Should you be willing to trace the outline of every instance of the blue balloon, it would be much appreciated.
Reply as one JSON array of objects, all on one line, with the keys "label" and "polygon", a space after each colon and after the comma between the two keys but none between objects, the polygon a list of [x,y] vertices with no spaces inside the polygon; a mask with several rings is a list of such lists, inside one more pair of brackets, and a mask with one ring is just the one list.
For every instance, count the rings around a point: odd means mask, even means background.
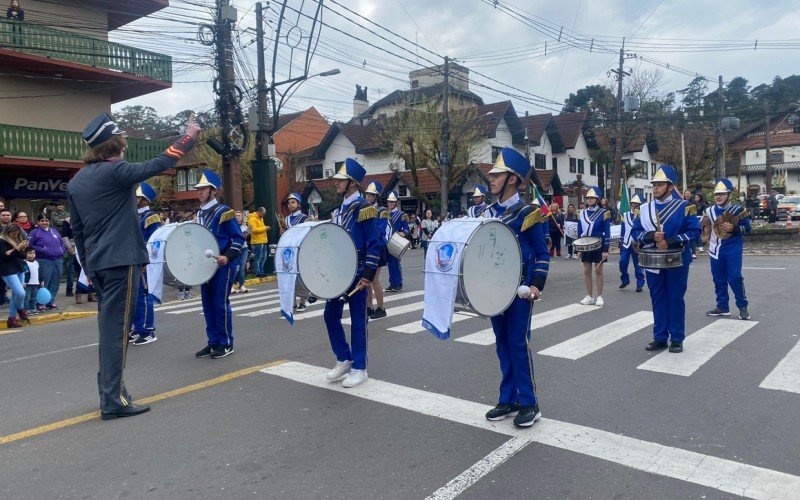
[{"label": "blue balloon", "polygon": [[48,289],[44,287],[40,287],[36,295],[36,302],[40,305],[44,305],[48,304],[52,300],[52,296]]}]

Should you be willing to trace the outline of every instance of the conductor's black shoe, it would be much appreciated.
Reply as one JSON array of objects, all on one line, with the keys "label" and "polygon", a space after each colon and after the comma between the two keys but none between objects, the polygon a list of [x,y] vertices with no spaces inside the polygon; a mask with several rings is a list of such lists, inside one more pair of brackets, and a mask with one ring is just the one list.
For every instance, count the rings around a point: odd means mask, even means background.
[{"label": "conductor's black shoe", "polygon": [[110,420],[120,418],[135,416],[150,411],[150,406],[131,403],[128,405],[116,410],[101,411],[101,420]]},{"label": "conductor's black shoe", "polygon": [[683,352],[683,347],[682,342],[672,342],[669,347],[669,352],[674,353],[679,353]]},{"label": "conductor's black shoe", "polygon": [[541,417],[541,413],[537,404],[534,406],[525,406],[521,407],[516,417],[514,418],[513,423],[516,427],[530,427]]},{"label": "conductor's black shoe", "polygon": [[512,416],[517,415],[520,409],[519,405],[515,404],[498,404],[496,407],[490,410],[486,414],[486,418],[491,421],[497,421],[502,420],[508,416]]},{"label": "conductor's black shoe", "polygon": [[211,359],[217,359],[229,356],[235,352],[233,346],[219,346],[215,349],[211,351]]},{"label": "conductor's black shoe", "polygon": [[715,317],[720,316],[729,316],[731,312],[722,310],[718,307],[716,307],[716,308],[707,312],[707,316]]},{"label": "conductor's black shoe", "polygon": [[648,351],[655,351],[664,349],[668,347],[668,345],[666,341],[656,340],[654,340],[644,348]]},{"label": "conductor's black shoe", "polygon": [[739,318],[743,320],[748,320],[750,319],[750,315],[747,307],[746,306],[744,307],[739,309]]},{"label": "conductor's black shoe", "polygon": [[618,288],[621,289],[623,289],[627,287],[628,285],[628,283],[621,283]]},{"label": "conductor's black shoe", "polygon": [[198,358],[203,358],[211,356],[213,350],[213,346],[208,345],[194,354]]},{"label": "conductor's black shoe", "polygon": [[383,318],[387,316],[387,314],[384,308],[378,308],[375,309],[373,313],[368,317],[373,320]]},{"label": "conductor's black shoe", "polygon": [[636,292],[642,292],[643,288],[639,286],[638,287],[637,285]]}]

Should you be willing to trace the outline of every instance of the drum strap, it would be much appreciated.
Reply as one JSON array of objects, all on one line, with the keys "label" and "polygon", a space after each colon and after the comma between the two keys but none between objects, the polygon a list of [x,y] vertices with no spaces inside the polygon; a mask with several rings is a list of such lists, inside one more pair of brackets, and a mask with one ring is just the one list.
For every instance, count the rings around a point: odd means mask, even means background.
[{"label": "drum strap", "polygon": [[673,200],[664,206],[658,213],[658,220],[662,227],[666,224],[666,223],[678,210],[681,205],[681,200]]}]

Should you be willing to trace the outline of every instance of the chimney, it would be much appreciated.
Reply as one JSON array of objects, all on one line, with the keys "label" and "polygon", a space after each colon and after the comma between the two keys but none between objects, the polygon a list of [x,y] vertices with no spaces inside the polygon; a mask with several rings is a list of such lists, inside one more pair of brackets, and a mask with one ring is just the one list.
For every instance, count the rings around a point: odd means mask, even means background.
[{"label": "chimney", "polygon": [[366,86],[362,89],[360,85],[356,85],[356,92],[355,96],[353,100],[353,107],[354,117],[358,116],[365,112],[369,107],[369,102],[367,96],[367,88]]}]

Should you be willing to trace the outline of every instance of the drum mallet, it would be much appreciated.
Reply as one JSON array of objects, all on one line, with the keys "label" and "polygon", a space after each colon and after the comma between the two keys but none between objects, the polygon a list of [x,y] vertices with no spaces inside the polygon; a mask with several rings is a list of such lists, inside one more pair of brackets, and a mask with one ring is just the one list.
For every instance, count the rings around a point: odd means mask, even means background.
[{"label": "drum mallet", "polygon": [[338,299],[342,302],[349,302],[349,300],[352,296],[360,291],[365,287],[359,284],[350,292],[345,295],[342,296]]},{"label": "drum mallet", "polygon": [[532,293],[531,288],[525,285],[521,285],[517,290],[517,294],[519,298],[524,299],[530,299],[531,293]]},{"label": "drum mallet", "polygon": [[211,249],[206,249],[204,253],[206,257],[214,259],[218,258],[216,257]]}]

